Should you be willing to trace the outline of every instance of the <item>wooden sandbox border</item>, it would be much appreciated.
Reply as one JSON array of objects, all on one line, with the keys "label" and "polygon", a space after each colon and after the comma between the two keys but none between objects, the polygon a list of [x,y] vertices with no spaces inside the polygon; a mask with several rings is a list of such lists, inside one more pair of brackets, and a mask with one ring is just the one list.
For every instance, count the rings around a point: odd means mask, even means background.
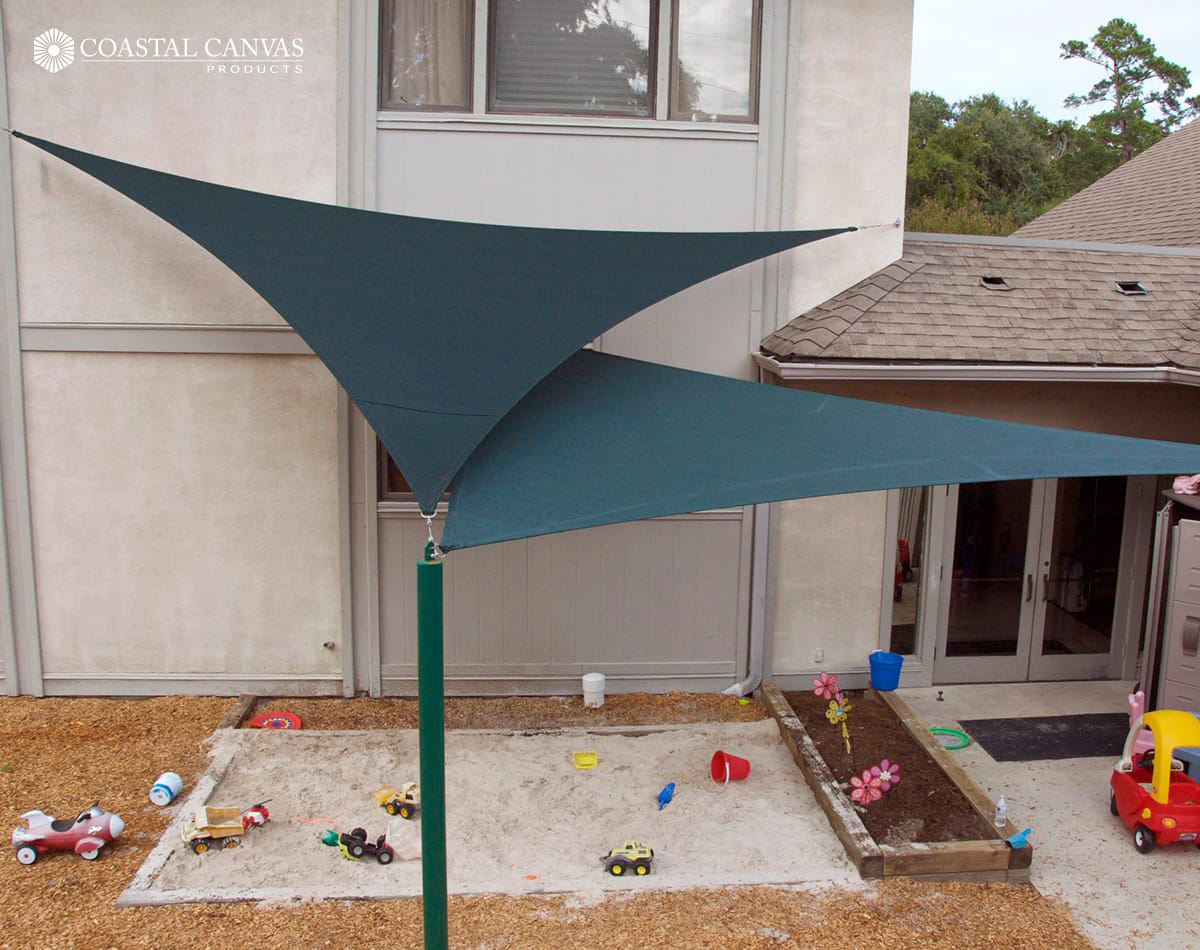
[{"label": "wooden sandbox border", "polygon": [[[1013,850],[1002,838],[946,842],[917,843],[895,846],[877,845],[833,776],[801,722],[777,686],[769,683],[760,689],[761,702],[776,721],[782,737],[852,862],[864,879],[900,876],[929,880],[994,881],[1029,884],[1033,850],[1031,846]],[[873,695],[888,705],[910,734],[968,800],[981,818],[991,826],[994,815],[994,803],[952,758],[902,699],[894,693],[871,690]],[[1002,832],[1005,838],[1020,830],[1008,822]]]}]

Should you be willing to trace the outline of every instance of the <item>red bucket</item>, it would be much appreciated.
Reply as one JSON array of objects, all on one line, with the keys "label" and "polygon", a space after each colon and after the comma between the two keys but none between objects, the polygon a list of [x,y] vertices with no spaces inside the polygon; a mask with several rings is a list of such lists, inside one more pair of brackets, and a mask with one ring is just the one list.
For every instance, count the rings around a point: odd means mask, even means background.
[{"label": "red bucket", "polygon": [[750,763],[745,759],[718,750],[713,756],[710,765],[710,773],[714,782],[726,784],[730,781],[743,780],[750,774]]}]

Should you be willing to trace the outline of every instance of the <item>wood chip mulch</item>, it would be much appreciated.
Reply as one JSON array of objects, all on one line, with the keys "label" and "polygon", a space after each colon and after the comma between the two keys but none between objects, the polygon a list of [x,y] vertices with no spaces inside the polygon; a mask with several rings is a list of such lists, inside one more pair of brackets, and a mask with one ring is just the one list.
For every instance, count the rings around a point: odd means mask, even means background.
[{"label": "wood chip mulch", "polygon": [[[126,819],[126,833],[94,863],[69,854],[51,854],[24,868],[9,854],[0,864],[0,948],[100,948],[248,946],[259,948],[420,947],[420,901],[407,900],[270,904],[207,904],[117,909],[113,904],[168,824],[168,813],[148,803],[148,788],[163,770],[179,771],[189,789],[207,763],[205,740],[233,703],[227,698],[171,697],[142,700],[0,698],[0,812],[10,829],[23,825],[20,814],[35,807],[56,816],[72,815],[96,800]],[[455,948],[689,948],[844,947],[868,943],[929,948],[1086,948],[1092,946],[1074,930],[1066,910],[1029,887],[997,884],[921,883],[900,880],[853,891],[832,891],[820,896],[782,888],[733,887],[711,890],[657,891],[590,904],[573,897],[453,897],[449,903],[450,943]],[[447,720],[469,727],[544,728],[580,722],[572,700],[531,699],[468,701],[447,701]],[[728,698],[676,694],[665,697],[609,697],[605,725],[629,725],[719,718],[723,716],[763,718],[758,704],[725,710]],[[399,727],[406,700],[275,700],[324,728]],[[561,706],[559,721],[548,715]]]},{"label": "wood chip mulch", "polygon": [[[613,726],[675,724],[703,722],[754,722],[768,717],[762,706],[753,700],[742,706],[736,697],[720,694],[698,694],[678,691],[655,695],[640,693],[607,695],[601,708],[584,707],[581,696],[559,697],[447,697],[445,701],[445,725],[447,729],[525,730],[585,726]],[[268,711],[287,710],[300,716],[305,729],[341,730],[366,729],[416,729],[418,724],[418,700],[405,698],[366,699],[259,698],[246,718]]]}]

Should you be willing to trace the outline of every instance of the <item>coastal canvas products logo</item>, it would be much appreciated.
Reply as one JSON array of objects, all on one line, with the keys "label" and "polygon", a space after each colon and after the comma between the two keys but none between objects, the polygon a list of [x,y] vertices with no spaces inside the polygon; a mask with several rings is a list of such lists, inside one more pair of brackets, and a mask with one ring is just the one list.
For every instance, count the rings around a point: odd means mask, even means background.
[{"label": "coastal canvas products logo", "polygon": [[267,36],[230,36],[214,35],[201,38],[177,36],[84,36],[77,41],[58,28],[50,28],[34,38],[34,62],[48,72],[56,73],[75,62],[132,63],[193,63],[204,67],[205,72],[212,75],[295,75],[303,72],[304,43],[301,37]]},{"label": "coastal canvas products logo", "polygon": [[75,58],[75,43],[73,38],[56,28],[51,28],[38,36],[33,40],[34,54],[34,61],[37,65],[54,74],[72,64]]}]

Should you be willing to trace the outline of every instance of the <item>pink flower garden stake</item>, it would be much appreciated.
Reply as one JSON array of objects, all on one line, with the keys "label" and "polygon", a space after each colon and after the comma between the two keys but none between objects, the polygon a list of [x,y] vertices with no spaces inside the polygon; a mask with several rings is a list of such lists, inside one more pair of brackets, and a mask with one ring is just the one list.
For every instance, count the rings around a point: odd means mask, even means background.
[{"label": "pink flower garden stake", "polygon": [[820,698],[828,700],[833,700],[838,691],[837,684],[837,675],[826,672],[822,672],[819,677],[813,679],[814,691],[816,695]]},{"label": "pink flower garden stake", "polygon": [[879,765],[873,766],[870,770],[872,776],[878,779],[881,790],[886,792],[899,782],[899,773],[900,767],[898,763],[891,763],[885,758]]},{"label": "pink flower garden stake", "polygon": [[861,777],[852,775],[850,782],[853,787],[851,794],[852,800],[866,806],[871,802],[881,799],[882,795],[879,778],[873,775],[871,770],[864,770]]}]

